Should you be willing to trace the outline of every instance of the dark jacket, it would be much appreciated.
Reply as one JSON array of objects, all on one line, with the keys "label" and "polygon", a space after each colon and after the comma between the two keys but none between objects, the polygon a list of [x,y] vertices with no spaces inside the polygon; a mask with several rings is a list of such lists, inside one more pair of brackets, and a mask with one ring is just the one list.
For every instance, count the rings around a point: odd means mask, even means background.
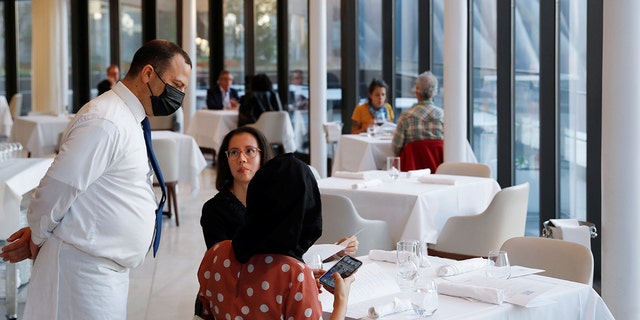
[{"label": "dark jacket", "polygon": [[[223,99],[221,90],[218,84],[213,87],[209,89],[208,88],[206,101],[208,109],[215,109],[219,110],[223,109]],[[238,92],[236,89],[230,88],[229,95],[230,95],[230,99],[234,99],[239,100]]]}]

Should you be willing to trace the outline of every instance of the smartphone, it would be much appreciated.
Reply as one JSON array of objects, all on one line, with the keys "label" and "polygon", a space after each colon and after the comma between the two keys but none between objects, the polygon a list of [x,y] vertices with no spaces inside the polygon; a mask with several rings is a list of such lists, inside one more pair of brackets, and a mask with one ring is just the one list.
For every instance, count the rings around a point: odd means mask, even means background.
[{"label": "smartphone", "polygon": [[333,292],[335,285],[335,280],[330,276],[337,271],[341,276],[343,278],[349,277],[351,275],[362,265],[361,261],[357,259],[347,255],[345,255],[332,267],[320,277],[319,281],[329,292]]}]

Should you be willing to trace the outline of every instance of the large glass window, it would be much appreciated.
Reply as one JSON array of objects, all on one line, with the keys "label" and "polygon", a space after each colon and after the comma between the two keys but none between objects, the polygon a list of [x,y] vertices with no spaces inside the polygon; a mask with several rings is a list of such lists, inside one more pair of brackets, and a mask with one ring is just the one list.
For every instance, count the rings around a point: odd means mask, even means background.
[{"label": "large glass window", "polygon": [[586,220],[586,111],[586,7],[581,0],[560,0],[559,5],[559,55],[558,64],[560,76],[559,81],[559,95],[560,113],[559,117],[560,151],[559,163],[560,183],[560,218],[576,218],[580,220]]},{"label": "large glass window", "polygon": [[[244,1],[230,0],[224,0],[224,42],[225,58],[224,65],[226,69],[232,72],[234,76],[234,84],[244,84],[245,70],[244,62],[245,60],[244,52],[245,48],[244,43],[245,34],[244,21]],[[244,86],[237,88],[244,92]],[[217,45],[212,43],[211,46]]]},{"label": "large glass window", "polygon": [[471,90],[473,117],[473,149],[479,162],[487,164],[491,167],[493,177],[497,179],[497,88],[496,84],[497,76],[497,41],[496,26],[497,2],[493,0],[472,0],[471,21],[472,26],[471,43],[472,41]]},{"label": "large glass window", "polygon": [[342,91],[341,86],[342,55],[341,44],[342,39],[341,34],[341,9],[340,0],[328,0],[327,3],[327,109],[327,121],[342,121],[341,110]]},{"label": "large glass window", "polygon": [[[445,89],[443,80],[444,70],[444,12],[445,0],[433,0],[432,33],[431,53],[432,55],[432,72],[438,79],[439,87],[439,91],[433,99],[434,104],[440,107],[444,107],[444,101],[442,93]],[[420,70],[421,73],[427,70]]]},{"label": "large glass window", "polygon": [[109,15],[109,0],[91,0],[89,3],[89,41],[91,76],[91,96],[94,97],[97,95],[97,84],[106,78],[106,70],[110,63],[110,48],[111,50]]},{"label": "large glass window", "polygon": [[119,18],[120,26],[120,42],[121,74],[125,74],[128,70],[134,54],[138,48],[142,46],[142,27],[141,4],[141,0],[121,0],[120,7],[120,14]]},{"label": "large glass window", "polygon": [[515,143],[513,151],[515,160],[515,176],[516,184],[530,182],[530,190],[526,230],[526,235],[539,235],[539,204],[540,176],[539,154],[540,150],[539,99],[539,72],[540,68],[539,35],[540,25],[539,0],[516,0],[515,5],[514,40],[514,48],[515,86],[513,94],[515,105],[514,117],[515,121]]},{"label": "large glass window", "polygon": [[206,104],[206,91],[210,86],[209,73],[210,75],[210,66],[209,61],[210,57],[209,26],[209,0],[197,0],[196,7],[196,37],[195,41],[196,47],[196,57],[195,61],[196,79],[196,94],[197,98],[196,105],[198,107],[204,107]]},{"label": "large glass window", "polygon": [[404,110],[411,107],[416,101],[415,95],[413,89],[417,75],[422,72],[418,68],[418,38],[419,28],[414,27],[419,25],[418,12],[418,0],[396,1],[396,14],[398,18],[396,20],[396,50],[395,54],[396,68],[396,72],[394,82],[395,95],[396,99],[393,105],[398,115]]},{"label": "large glass window", "polygon": [[373,78],[382,79],[382,73],[382,4],[381,0],[358,0],[358,7],[359,16],[358,21],[358,55],[360,75],[359,82],[360,82],[358,90],[361,102],[367,101],[368,93],[368,85]]},{"label": "large glass window", "polygon": [[255,3],[255,53],[255,60],[256,74],[261,73],[267,74],[271,79],[273,83],[277,83],[277,13],[276,0],[256,0]]},{"label": "large glass window", "polygon": [[32,70],[31,66],[32,50],[32,8],[31,1],[16,1],[17,18],[17,48],[18,80],[17,87],[19,92],[23,94],[22,109],[22,113],[23,115],[31,111],[31,84]]},{"label": "large glass window", "polygon": [[308,24],[308,7],[306,1],[288,1],[288,31],[289,37],[288,41],[289,85],[288,106],[291,116],[296,142],[296,151],[303,153],[309,154],[309,113],[308,62],[309,45]]},{"label": "large glass window", "polygon": [[177,8],[177,0],[157,0],[157,11],[156,22],[157,38],[164,39],[177,43],[177,34],[179,30],[177,23],[178,19],[176,14]]},{"label": "large glass window", "polygon": [[[5,34],[3,31],[0,35],[0,95],[6,95],[6,58],[4,53],[6,52],[6,41]],[[0,16],[4,18],[4,2],[0,2]],[[0,18],[0,30],[5,30],[5,20]]]}]

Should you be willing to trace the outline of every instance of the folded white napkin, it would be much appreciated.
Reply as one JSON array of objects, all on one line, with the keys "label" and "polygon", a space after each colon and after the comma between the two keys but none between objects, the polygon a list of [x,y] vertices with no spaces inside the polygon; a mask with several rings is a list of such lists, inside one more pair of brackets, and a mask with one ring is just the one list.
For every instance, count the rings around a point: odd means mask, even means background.
[{"label": "folded white napkin", "polygon": [[428,168],[424,169],[416,170],[409,170],[407,173],[407,177],[410,178],[414,177],[418,177],[431,174],[431,170]]},{"label": "folded white napkin", "polygon": [[373,249],[369,251],[369,253],[368,258],[372,260],[379,261],[393,262],[394,264],[397,260],[397,251],[395,250],[390,251]]},{"label": "folded white napkin", "polygon": [[341,171],[337,171],[333,174],[332,175],[333,177],[351,179],[358,179],[363,180],[371,177],[370,176],[365,172],[355,172]]},{"label": "folded white napkin", "polygon": [[399,299],[398,297],[394,297],[394,301],[383,305],[375,306],[370,307],[368,311],[368,317],[375,319],[388,315],[401,312],[412,309],[411,301],[408,299]]},{"label": "folded white napkin", "polygon": [[470,259],[459,261],[452,264],[446,265],[441,266],[438,270],[438,276],[443,277],[451,276],[472,271],[480,269],[485,267],[487,263],[485,259],[481,258],[473,258]]},{"label": "folded white napkin", "polygon": [[504,299],[504,292],[502,289],[478,286],[447,281],[438,282],[438,293],[452,296],[476,299],[476,300],[501,305]]},{"label": "folded white napkin", "polygon": [[373,179],[371,180],[367,180],[363,182],[354,184],[352,185],[352,189],[362,189],[375,186],[382,184],[382,181],[379,179]]},{"label": "folded white napkin", "polygon": [[418,181],[429,184],[438,184],[451,185],[455,185],[456,183],[456,179],[452,177],[448,177],[435,175],[423,175],[418,177]]},{"label": "folded white napkin", "polygon": [[551,223],[555,226],[561,229],[562,236],[562,240],[570,241],[576,243],[581,244],[590,249],[590,244],[591,234],[590,230],[588,226],[581,226],[578,220],[574,218],[575,219],[550,219]]}]

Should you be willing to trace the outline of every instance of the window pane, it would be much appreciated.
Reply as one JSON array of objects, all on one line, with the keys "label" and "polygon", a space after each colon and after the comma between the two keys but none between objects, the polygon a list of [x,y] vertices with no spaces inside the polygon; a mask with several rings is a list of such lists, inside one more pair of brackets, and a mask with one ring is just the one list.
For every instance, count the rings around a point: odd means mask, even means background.
[{"label": "window pane", "polygon": [[137,50],[142,44],[141,4],[141,0],[122,0],[120,6],[120,44],[121,74],[124,75],[128,70],[133,56]]},{"label": "window pane", "polygon": [[381,0],[359,0],[358,3],[358,35],[359,42],[358,47],[359,69],[361,77],[359,79],[359,97],[363,103],[368,97],[368,85],[373,78],[382,79],[382,11],[382,4]]},{"label": "window pane", "polygon": [[342,91],[341,86],[341,59],[342,52],[341,49],[341,0],[328,0],[327,3],[327,89],[327,121],[342,121],[341,108]]},{"label": "window pane", "polygon": [[[444,0],[433,0],[433,9],[432,26],[433,30],[431,47],[432,59],[432,72],[438,79],[439,87],[439,91],[433,99],[434,104],[440,107],[444,107],[444,102],[442,93],[445,89],[443,80],[444,48]],[[420,70],[419,73],[426,71],[427,70]]]},{"label": "window pane", "polygon": [[539,123],[539,42],[539,0],[517,0],[515,4],[514,43],[515,86],[513,95],[515,104],[515,144],[514,148],[515,168],[515,176],[516,184],[530,182],[530,190],[526,230],[526,235],[538,236],[540,232],[539,227],[539,135],[540,128]]},{"label": "window pane", "polygon": [[473,107],[473,149],[479,162],[490,165],[493,177],[497,179],[497,88],[496,83],[497,75],[496,44],[497,2],[493,0],[473,0],[471,22],[473,27],[471,36],[472,46],[472,76],[471,91]]},{"label": "window pane", "polygon": [[[234,85],[243,84],[245,75],[244,68],[244,38],[245,34],[244,23],[244,1],[230,0],[224,0],[224,34],[225,60],[224,64],[225,68],[234,74]],[[244,93],[244,85],[239,88]],[[211,47],[217,44],[211,43]]]},{"label": "window pane", "polygon": [[108,0],[91,0],[89,3],[89,42],[91,74],[91,96],[94,97],[97,95],[97,84],[106,78],[106,69],[110,64],[110,45],[109,2]]},{"label": "window pane", "polygon": [[176,43],[177,41],[178,26],[177,25],[177,0],[157,0],[157,15],[156,20],[157,28],[157,37],[160,39],[165,39]]},{"label": "window pane", "polygon": [[559,5],[559,60],[558,64],[560,72],[559,94],[560,108],[559,124],[560,144],[559,170],[560,174],[560,218],[576,218],[580,220],[586,220],[586,102],[586,7],[581,0],[560,0]]},{"label": "window pane", "polygon": [[196,107],[206,106],[206,90],[210,87],[209,74],[210,43],[209,42],[209,0],[197,0],[196,9],[196,37],[195,41],[196,45],[196,59],[195,63],[196,77],[196,97],[197,95]]},{"label": "window pane", "polygon": [[31,81],[32,71],[31,67],[32,49],[32,7],[30,1],[16,1],[17,18],[17,53],[18,75],[18,92],[23,93],[22,110],[22,115],[26,114],[31,111]]},{"label": "window pane", "polygon": [[273,83],[277,83],[277,13],[276,0],[257,0],[255,3],[255,58],[256,74],[263,73],[268,75]]},{"label": "window pane", "polygon": [[309,154],[309,119],[308,100],[309,96],[308,81],[308,48],[309,44],[308,27],[308,10],[307,1],[288,1],[288,31],[289,37],[288,41],[289,71],[289,88],[288,103],[292,118],[296,143],[296,151]]},{"label": "window pane", "polygon": [[396,50],[395,54],[396,68],[395,82],[394,85],[396,99],[394,105],[397,115],[403,111],[412,106],[416,101],[415,95],[413,89],[417,75],[421,72],[418,68],[418,35],[419,29],[415,27],[419,25],[418,12],[418,0],[406,0],[396,2],[396,16],[401,18],[396,20]]}]

